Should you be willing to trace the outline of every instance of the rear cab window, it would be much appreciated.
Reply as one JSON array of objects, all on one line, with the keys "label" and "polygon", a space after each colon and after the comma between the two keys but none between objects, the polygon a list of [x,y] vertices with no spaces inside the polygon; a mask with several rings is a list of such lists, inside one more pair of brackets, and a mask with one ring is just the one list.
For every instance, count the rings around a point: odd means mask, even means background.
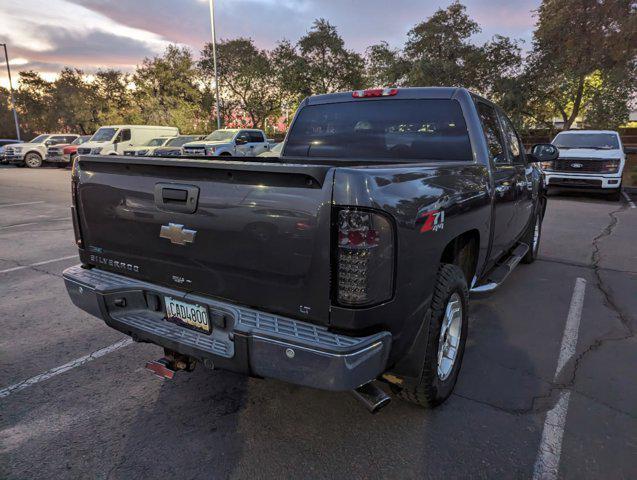
[{"label": "rear cab window", "polygon": [[338,159],[365,159],[455,161],[473,161],[470,140],[460,104],[454,99],[392,99],[344,102],[305,106],[301,109],[293,125],[285,145],[284,156],[313,157],[324,157]]}]

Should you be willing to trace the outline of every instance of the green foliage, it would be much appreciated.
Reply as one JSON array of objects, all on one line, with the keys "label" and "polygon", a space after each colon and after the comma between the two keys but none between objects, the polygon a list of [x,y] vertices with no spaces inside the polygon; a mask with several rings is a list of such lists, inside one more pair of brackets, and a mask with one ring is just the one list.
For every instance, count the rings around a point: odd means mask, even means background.
[{"label": "green foliage", "polygon": [[[627,121],[629,100],[637,90],[637,11],[632,0],[543,0],[537,12],[537,24],[531,52],[524,59],[519,41],[498,35],[480,45],[473,40],[481,26],[467,14],[466,7],[457,1],[415,24],[409,32],[403,48],[396,48],[383,41],[368,48],[363,56],[348,49],[337,28],[324,19],[316,19],[308,32],[295,43],[284,39],[271,50],[260,50],[249,37],[221,41],[217,47],[222,119],[229,125],[262,127],[275,124],[282,115],[290,117],[302,99],[309,95],[383,86],[462,86],[499,103],[520,129],[551,127],[554,116],[562,117],[567,129],[579,116],[590,127],[613,128]],[[55,81],[49,82],[33,71],[21,72],[16,97],[22,130],[32,133],[55,131],[93,132],[100,124],[145,123],[177,126],[182,132],[202,133],[210,131],[216,123],[212,49],[208,43],[196,60],[188,49],[170,45],[162,55],[144,59],[131,75],[115,70],[101,70],[89,77],[78,69],[64,68]],[[0,88],[0,131],[12,125],[6,91]],[[13,136],[10,127],[3,135]]]},{"label": "green foliage", "polygon": [[406,84],[406,76],[410,67],[409,61],[404,58],[400,50],[391,48],[387,42],[380,43],[369,47],[366,51],[366,71],[367,85],[377,87],[398,86]]},{"label": "green foliage", "polygon": [[[635,61],[637,53],[637,11],[632,0],[544,0],[538,10],[538,23],[534,36],[533,49],[528,60],[530,83],[535,99],[546,98],[551,112],[562,117],[565,128],[569,128],[580,115],[588,121],[590,116],[591,124],[600,124],[603,119],[615,125],[625,120],[625,111],[629,93],[634,91],[636,86],[635,71]],[[591,83],[598,72],[602,73],[599,82]]]},{"label": "green foliage", "polygon": [[16,138],[16,134],[13,114],[11,108],[10,91],[4,87],[0,87],[0,138]]},{"label": "green foliage", "polygon": [[345,48],[344,42],[338,33],[335,26],[331,25],[327,20],[321,18],[315,21],[310,31],[298,41],[298,49],[303,60],[305,69],[306,90],[312,94],[319,94],[350,90],[362,88],[364,84],[364,59],[358,54]]},{"label": "green foliage", "polygon": [[[257,49],[251,39],[241,38],[219,42],[217,46],[218,72],[220,89],[224,91],[223,97],[225,110],[223,115],[226,121],[232,121],[232,111],[238,108],[249,117],[251,126],[262,127],[268,117],[273,115],[280,109],[281,101],[281,92],[276,87],[276,79],[273,69],[270,53]],[[199,64],[206,77],[211,81],[213,80],[213,68],[212,45],[208,43],[202,53],[202,57]]]},{"label": "green foliage", "polygon": [[137,68],[132,77],[132,83],[134,87],[132,97],[137,110],[135,113],[138,117],[141,123],[176,126],[182,131],[191,132],[197,130],[202,120],[202,92],[199,88],[201,77],[191,53],[188,49],[170,45],[162,56],[157,56],[151,59],[147,58]]}]

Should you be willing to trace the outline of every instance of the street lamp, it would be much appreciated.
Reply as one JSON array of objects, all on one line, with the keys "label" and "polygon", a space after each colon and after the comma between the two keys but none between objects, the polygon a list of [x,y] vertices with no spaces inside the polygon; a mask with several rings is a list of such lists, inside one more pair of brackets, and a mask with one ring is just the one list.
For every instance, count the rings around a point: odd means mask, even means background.
[{"label": "street lamp", "polygon": [[11,75],[6,42],[1,44],[4,48],[5,57],[8,75],[10,90],[10,95],[15,125],[17,138],[18,141],[21,141],[19,126],[17,113],[16,111],[13,90],[12,84]]},{"label": "street lamp", "polygon": [[221,129],[220,101],[219,100],[219,85],[217,68],[216,45],[216,34],[215,30],[214,9],[214,0],[209,0],[209,4],[211,21],[212,50],[213,52],[213,63],[215,82],[216,109],[217,123],[217,129]]}]

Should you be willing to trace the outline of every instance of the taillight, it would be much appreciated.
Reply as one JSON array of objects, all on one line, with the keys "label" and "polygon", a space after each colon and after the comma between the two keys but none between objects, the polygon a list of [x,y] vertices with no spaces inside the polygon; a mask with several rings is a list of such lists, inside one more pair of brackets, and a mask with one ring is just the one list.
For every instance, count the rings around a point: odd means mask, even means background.
[{"label": "taillight", "polygon": [[384,302],[390,299],[393,293],[394,263],[394,234],[392,224],[388,218],[381,214],[370,211],[351,208],[340,208],[336,210],[337,214],[336,234],[336,303],[345,306],[367,306]]},{"label": "taillight", "polygon": [[379,97],[384,96],[392,96],[397,95],[399,89],[395,88],[379,88],[377,89],[357,90],[352,93],[353,98]]},{"label": "taillight", "polygon": [[81,229],[79,215],[79,207],[78,188],[80,168],[77,156],[73,162],[71,178],[71,192],[72,196],[71,213],[76,243],[78,247],[83,248],[83,242]]}]

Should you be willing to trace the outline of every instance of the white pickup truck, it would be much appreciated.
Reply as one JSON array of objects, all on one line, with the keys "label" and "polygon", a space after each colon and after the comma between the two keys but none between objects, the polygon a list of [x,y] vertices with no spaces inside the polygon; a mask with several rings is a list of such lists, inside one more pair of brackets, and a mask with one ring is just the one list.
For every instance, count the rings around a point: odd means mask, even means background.
[{"label": "white pickup truck", "polygon": [[221,129],[213,132],[200,141],[187,143],[183,145],[183,152],[184,156],[204,156],[208,157],[227,156],[255,156],[270,150],[270,144],[265,134],[262,130],[254,129]]},{"label": "white pickup truck", "polygon": [[70,144],[80,136],[76,134],[42,134],[28,142],[10,145],[7,145],[4,150],[5,159],[6,163],[12,163],[19,167],[37,168],[41,167],[46,156],[48,147],[63,144]]},{"label": "white pickup truck", "polygon": [[626,159],[626,155],[618,132],[614,131],[592,130],[571,130],[558,133],[552,142],[559,150],[559,158],[552,162],[542,162],[541,167],[545,175],[547,187],[568,188],[603,191],[610,194],[612,199],[617,201],[621,200],[622,177]]}]

